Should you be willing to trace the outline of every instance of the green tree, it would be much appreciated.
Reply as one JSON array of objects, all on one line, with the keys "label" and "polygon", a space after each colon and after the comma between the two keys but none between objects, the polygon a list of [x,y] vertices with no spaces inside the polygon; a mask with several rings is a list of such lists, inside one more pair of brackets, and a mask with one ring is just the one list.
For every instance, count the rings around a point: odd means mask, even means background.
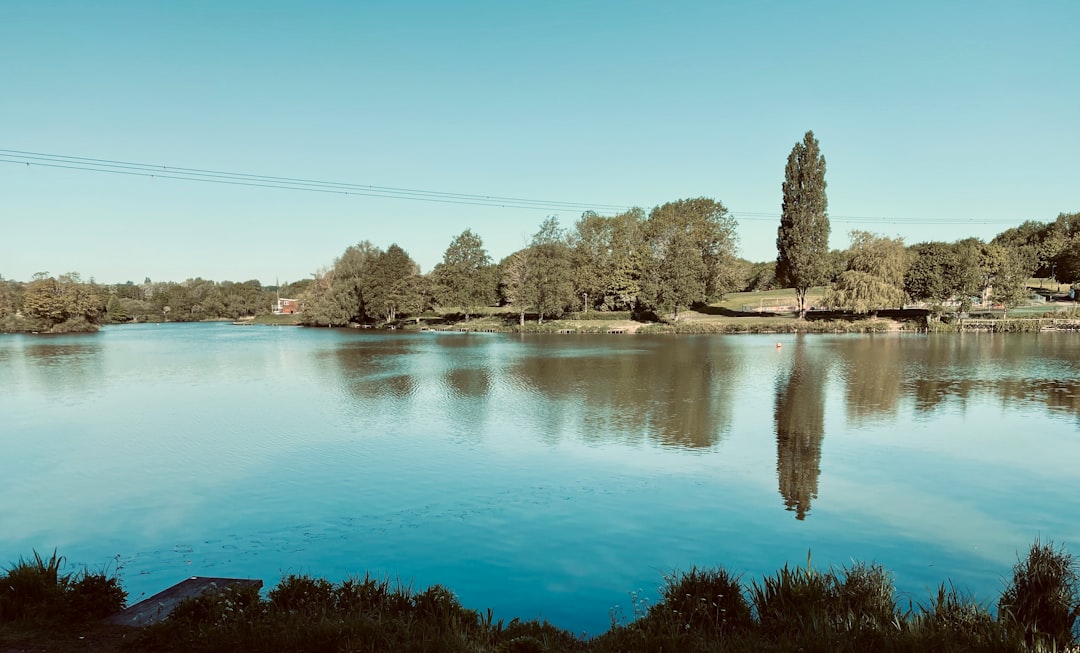
[{"label": "green tree", "polygon": [[528,307],[529,263],[529,253],[527,248],[513,253],[501,261],[499,265],[499,282],[500,294],[503,300],[517,311],[519,318],[519,325],[524,326]]},{"label": "green tree", "polygon": [[1060,242],[1060,246],[1051,259],[1052,275],[1058,280],[1072,284],[1080,281],[1080,213],[1067,214],[1061,213],[1054,224],[1054,235]]},{"label": "green tree", "polygon": [[565,232],[559,225],[557,218],[549,217],[542,224],[538,232],[534,235],[526,252],[526,268],[528,272],[524,277],[522,287],[525,303],[535,308],[539,323],[542,323],[545,316],[561,316],[574,301],[573,269],[570,249]]},{"label": "green tree", "polygon": [[442,302],[446,305],[459,306],[463,311],[467,322],[477,308],[488,305],[494,300],[495,272],[488,254],[484,248],[481,238],[467,228],[463,233],[453,239],[444,253],[443,260],[433,269],[433,276],[438,286],[438,291]]},{"label": "green tree", "polygon": [[584,311],[601,304],[606,293],[609,282],[608,270],[612,254],[611,245],[611,219],[588,210],[575,224],[571,239],[571,253],[573,260],[575,295],[582,298],[582,307]]},{"label": "green tree", "polygon": [[858,313],[876,313],[878,309],[902,306],[907,297],[904,288],[905,275],[908,267],[908,257],[902,239],[882,237],[863,231],[852,231],[847,268],[827,292],[824,303],[831,307],[842,308]]},{"label": "green tree", "polygon": [[110,298],[107,303],[107,307],[106,311],[110,322],[119,323],[127,322],[130,318],[125,309],[124,304],[125,300],[119,296],[114,294]]},{"label": "green tree", "polygon": [[413,287],[413,278],[419,275],[419,267],[399,245],[392,244],[387,250],[376,255],[372,262],[367,282],[369,303],[377,313],[389,322],[393,322],[397,317],[398,312],[403,310],[409,302]]},{"label": "green tree", "polygon": [[1052,274],[1052,262],[1066,244],[1066,239],[1060,232],[1055,223],[1046,223],[1035,221],[1026,221],[1020,225],[1009,229],[997,235],[991,242],[1012,250],[1017,263],[1025,272],[1028,277],[1035,276],[1046,277]]},{"label": "green tree", "polygon": [[100,298],[95,294],[95,284],[83,282],[79,274],[73,272],[54,278],[42,273],[34,274],[34,280],[27,285],[22,298],[22,310],[25,314],[43,322],[50,331],[92,330],[96,327],[99,315]]},{"label": "green tree", "polygon": [[746,282],[744,288],[745,291],[764,291],[771,290],[777,287],[776,272],[776,265],[775,261],[768,261],[766,262],[757,262],[751,263],[746,273]]},{"label": "green tree", "polygon": [[638,207],[613,216],[600,216],[587,211],[577,223],[570,238],[575,274],[575,296],[582,298],[585,309],[595,307],[604,310],[631,310],[641,295],[641,280],[646,251],[644,240],[645,212]]},{"label": "green tree", "polygon": [[660,313],[673,312],[676,321],[681,307],[722,298],[725,293],[742,286],[741,270],[736,253],[735,221],[720,202],[707,198],[695,198],[666,203],[653,209],[645,226],[644,232],[648,255],[644,267],[647,272],[642,279],[642,302]]},{"label": "green tree", "polygon": [[802,142],[796,144],[789,155],[785,171],[785,180],[782,185],[783,199],[781,220],[777,240],[777,278],[797,292],[800,319],[805,317],[807,290],[828,280],[828,243],[830,228],[828,216],[825,175],[826,165],[824,156],[820,154],[819,145],[812,131],[807,131]]},{"label": "green tree", "polygon": [[364,323],[369,319],[371,282],[370,275],[373,262],[383,252],[368,241],[351,246],[336,260],[331,268],[317,272],[314,281],[302,299],[302,323],[313,325],[344,326],[352,322]]},{"label": "green tree", "polygon": [[22,304],[23,284],[10,280],[0,280],[0,318],[13,316],[19,311]]},{"label": "green tree", "polygon": [[1005,317],[1009,308],[1017,305],[1027,298],[1026,282],[1029,276],[1029,271],[1019,252],[995,243],[990,243],[983,247],[980,267],[983,281],[983,293],[984,299],[1003,306]]},{"label": "green tree", "polygon": [[957,294],[956,272],[960,262],[956,246],[943,242],[924,242],[909,247],[909,266],[904,279],[904,291],[915,301],[926,301],[939,306]]}]

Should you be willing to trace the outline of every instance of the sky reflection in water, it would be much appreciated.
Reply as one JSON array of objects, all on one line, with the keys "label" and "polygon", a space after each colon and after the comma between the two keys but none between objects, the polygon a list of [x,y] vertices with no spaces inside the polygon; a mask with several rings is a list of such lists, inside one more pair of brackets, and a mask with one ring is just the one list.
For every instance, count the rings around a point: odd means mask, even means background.
[{"label": "sky reflection in water", "polygon": [[695,336],[516,336],[485,334],[409,334],[197,324],[111,327],[94,336],[0,337],[0,412],[4,417],[0,463],[0,561],[56,547],[73,562],[97,566],[118,555],[133,599],[195,574],[259,577],[272,584],[285,572],[307,572],[337,579],[367,571],[413,581],[415,588],[443,582],[470,607],[494,607],[498,616],[543,617],[572,630],[602,631],[614,607],[631,616],[628,592],[651,594],[671,569],[721,564],[755,579],[789,561],[823,566],[873,558],[896,572],[898,587],[919,602],[946,576],[985,598],[996,596],[1017,552],[1040,534],[1080,550],[1080,482],[1074,468],[1080,457],[1080,339],[1073,335]]}]

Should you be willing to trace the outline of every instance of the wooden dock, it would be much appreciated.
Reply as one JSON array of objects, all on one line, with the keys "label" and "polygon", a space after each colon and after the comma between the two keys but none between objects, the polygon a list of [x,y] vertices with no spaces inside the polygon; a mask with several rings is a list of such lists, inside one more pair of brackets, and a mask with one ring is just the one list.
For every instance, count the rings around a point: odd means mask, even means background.
[{"label": "wooden dock", "polygon": [[227,589],[261,588],[263,584],[262,580],[254,579],[222,578],[211,577],[191,577],[127,608],[121,612],[105,619],[107,624],[135,627],[142,627],[153,624],[165,619],[181,601],[210,593],[214,593]]}]

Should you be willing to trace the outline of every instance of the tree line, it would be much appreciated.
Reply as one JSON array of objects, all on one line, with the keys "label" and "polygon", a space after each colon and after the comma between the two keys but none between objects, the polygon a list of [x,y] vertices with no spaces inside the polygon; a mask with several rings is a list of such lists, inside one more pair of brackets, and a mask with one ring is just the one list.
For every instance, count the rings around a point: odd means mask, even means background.
[{"label": "tree line", "polygon": [[649,211],[637,209],[609,217],[587,212],[568,230],[554,217],[546,218],[526,246],[494,263],[478,234],[468,229],[452,239],[439,262],[429,274],[423,276],[415,262],[396,243],[384,251],[366,241],[348,248],[330,267],[319,272],[302,298],[302,320],[308,324],[331,325],[393,320],[402,315],[417,317],[426,310],[457,311],[466,320],[483,308],[497,305],[513,308],[521,324],[531,315],[540,322],[572,312],[623,311],[644,317],[670,314],[675,318],[692,305],[720,300],[726,293],[741,289],[744,263],[737,256],[736,222],[720,202],[706,197],[668,202]]},{"label": "tree line", "polygon": [[610,217],[587,211],[568,229],[554,217],[546,218],[524,247],[495,263],[478,235],[469,228],[451,240],[440,262],[427,275],[397,243],[384,250],[366,240],[348,247],[340,257],[308,279],[281,287],[263,287],[258,281],[216,282],[198,278],[180,282],[104,285],[83,281],[76,272],[53,277],[41,272],[28,283],[0,280],[0,330],[85,331],[104,321],[235,319],[269,313],[277,296],[299,299],[303,324],[339,326],[355,323],[391,323],[432,311],[457,314],[467,320],[486,306],[511,307],[522,325],[530,316],[538,321],[591,311],[623,313],[638,319],[679,318],[688,308],[721,300],[728,292],[794,288],[800,318],[806,315],[810,288],[825,288],[819,307],[864,314],[919,301],[939,310],[948,303],[963,311],[983,300],[1010,307],[1024,300],[1028,277],[1045,277],[1069,284],[1080,283],[1080,213],[1061,214],[1052,222],[1029,221],[1000,233],[988,243],[972,237],[952,242],[929,241],[907,246],[903,240],[862,231],[851,231],[851,245],[846,250],[830,250],[824,156],[811,130],[792,149],[785,168],[776,261],[754,263],[738,257],[737,222],[719,200],[703,197],[671,201],[647,211],[638,207]]},{"label": "tree line", "polygon": [[179,282],[152,282],[148,278],[142,283],[101,284],[92,279],[84,280],[75,272],[54,276],[42,272],[34,275],[31,281],[26,283],[0,278],[0,331],[47,332],[55,333],[89,331],[104,323],[163,321],[198,321],[208,319],[237,319],[270,313],[277,297],[282,293],[300,294],[312,282],[308,280],[279,287],[266,287],[256,280],[241,282],[217,282],[200,278]]}]

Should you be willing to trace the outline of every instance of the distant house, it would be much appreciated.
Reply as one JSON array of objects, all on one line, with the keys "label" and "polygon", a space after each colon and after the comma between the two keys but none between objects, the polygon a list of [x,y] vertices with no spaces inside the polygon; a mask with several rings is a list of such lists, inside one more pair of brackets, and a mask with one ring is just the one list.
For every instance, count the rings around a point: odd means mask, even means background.
[{"label": "distant house", "polygon": [[277,298],[273,313],[277,315],[288,314],[295,314],[299,312],[299,305],[297,299],[293,299]]}]

